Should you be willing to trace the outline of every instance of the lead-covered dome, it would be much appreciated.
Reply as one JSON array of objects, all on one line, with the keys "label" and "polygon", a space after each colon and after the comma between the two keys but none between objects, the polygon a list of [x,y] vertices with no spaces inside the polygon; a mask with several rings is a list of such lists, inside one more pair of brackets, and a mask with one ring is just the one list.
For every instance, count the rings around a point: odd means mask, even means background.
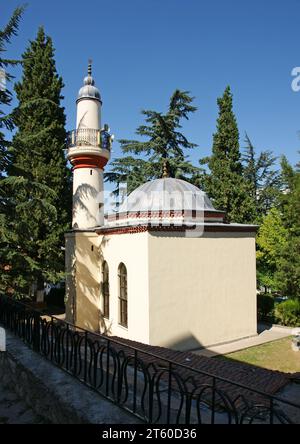
[{"label": "lead-covered dome", "polygon": [[88,74],[84,79],[84,86],[81,87],[78,93],[77,101],[86,98],[93,99],[101,101],[101,98],[100,93],[98,89],[95,85],[94,79],[93,78],[91,74],[92,73],[92,69],[91,64],[89,64],[88,69]]},{"label": "lead-covered dome", "polygon": [[161,225],[193,225],[202,224],[207,222],[222,223],[224,218],[224,212],[216,210],[207,195],[197,187],[181,179],[169,178],[163,178],[148,182],[140,186],[127,197],[119,208],[118,212],[107,216],[107,226],[134,225]]},{"label": "lead-covered dome", "polygon": [[120,213],[125,211],[130,212],[161,211],[171,210],[182,211],[182,210],[189,211],[195,210],[200,211],[216,211],[207,195],[197,187],[190,183],[180,179],[172,178],[161,178],[146,183],[140,186],[127,197],[119,210]]}]

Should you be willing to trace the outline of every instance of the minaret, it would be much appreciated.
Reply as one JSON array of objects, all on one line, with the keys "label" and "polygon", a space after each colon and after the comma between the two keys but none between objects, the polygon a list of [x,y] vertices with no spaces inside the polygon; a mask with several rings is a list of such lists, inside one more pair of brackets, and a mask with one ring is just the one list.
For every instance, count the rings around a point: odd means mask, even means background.
[{"label": "minaret", "polygon": [[96,88],[92,73],[91,61],[89,61],[88,70],[88,74],[84,79],[84,85],[80,88],[76,102],[77,106],[77,117],[76,130],[71,131],[68,135],[68,146],[67,157],[70,161],[73,167],[73,206],[72,229],[87,229],[104,224],[103,170],[110,157],[111,143],[113,138],[109,133],[108,125],[104,125],[104,129],[101,130],[101,109],[102,103],[99,90]]}]

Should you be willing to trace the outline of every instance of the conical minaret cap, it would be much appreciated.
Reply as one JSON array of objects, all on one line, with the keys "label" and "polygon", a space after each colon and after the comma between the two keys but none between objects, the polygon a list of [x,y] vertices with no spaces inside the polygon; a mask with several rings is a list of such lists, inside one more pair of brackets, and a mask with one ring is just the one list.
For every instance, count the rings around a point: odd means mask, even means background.
[{"label": "conical minaret cap", "polygon": [[88,70],[88,74],[84,79],[83,84],[84,82],[84,86],[81,87],[78,93],[77,101],[83,99],[92,99],[97,100],[101,102],[101,98],[100,93],[98,89],[95,85],[95,82],[92,76],[92,65],[91,61],[89,61]]}]

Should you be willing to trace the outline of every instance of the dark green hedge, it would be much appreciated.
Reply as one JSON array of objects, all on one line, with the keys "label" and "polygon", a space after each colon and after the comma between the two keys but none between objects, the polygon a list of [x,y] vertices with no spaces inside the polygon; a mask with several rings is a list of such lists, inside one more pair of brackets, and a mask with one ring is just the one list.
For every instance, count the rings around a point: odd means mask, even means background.
[{"label": "dark green hedge", "polygon": [[280,303],[276,305],[275,310],[275,321],[282,325],[294,327],[300,326],[300,301],[296,299],[290,299]]}]

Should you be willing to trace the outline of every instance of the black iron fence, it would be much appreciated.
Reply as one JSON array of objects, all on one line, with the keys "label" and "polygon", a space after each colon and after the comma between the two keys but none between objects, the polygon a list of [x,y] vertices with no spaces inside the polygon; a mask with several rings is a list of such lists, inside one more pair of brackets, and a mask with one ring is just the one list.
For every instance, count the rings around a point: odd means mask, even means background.
[{"label": "black iron fence", "polygon": [[300,422],[300,405],[262,392],[200,370],[164,358],[160,356],[111,338],[84,330],[52,316],[46,316],[24,304],[0,295],[0,323],[22,339],[27,345],[53,363],[122,408],[130,412],[147,423],[166,424],[181,424],[226,423],[231,424],[254,423],[266,424]]}]

